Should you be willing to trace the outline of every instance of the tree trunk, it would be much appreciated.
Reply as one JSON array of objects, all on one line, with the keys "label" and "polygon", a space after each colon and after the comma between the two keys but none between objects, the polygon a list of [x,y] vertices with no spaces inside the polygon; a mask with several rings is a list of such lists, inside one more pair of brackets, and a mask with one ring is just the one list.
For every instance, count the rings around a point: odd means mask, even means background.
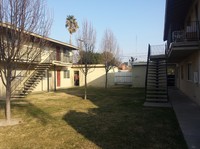
[{"label": "tree trunk", "polygon": [[71,37],[72,39],[72,34],[70,32],[70,44],[72,44],[72,40]]},{"label": "tree trunk", "polygon": [[108,87],[108,72],[106,70],[106,74],[105,85],[105,89],[109,88]]},{"label": "tree trunk", "polygon": [[11,119],[11,104],[10,100],[11,94],[11,70],[7,70],[7,75],[6,82],[7,80],[6,91],[6,107],[5,114],[7,122],[9,123]]},{"label": "tree trunk", "polygon": [[[9,93],[6,93],[6,110],[5,111],[6,119],[9,123],[11,119],[11,108],[10,104],[11,106],[10,97]],[[8,92],[7,90],[6,92]]]},{"label": "tree trunk", "polygon": [[87,70],[88,72],[87,68],[87,64],[85,64],[85,92],[84,99],[87,99]]},{"label": "tree trunk", "polygon": [[84,99],[87,99],[87,74],[85,74],[85,90]]}]

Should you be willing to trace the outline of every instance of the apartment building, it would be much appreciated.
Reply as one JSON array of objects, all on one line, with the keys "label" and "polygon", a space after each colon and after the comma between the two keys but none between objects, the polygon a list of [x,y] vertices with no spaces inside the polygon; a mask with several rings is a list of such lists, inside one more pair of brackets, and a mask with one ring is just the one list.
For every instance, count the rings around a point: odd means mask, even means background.
[{"label": "apartment building", "polygon": [[200,104],[200,46],[200,0],[167,0],[166,3],[165,24],[164,29],[164,40],[167,44],[166,48],[166,52],[168,63],[175,64],[176,86],[184,93],[199,104]]},{"label": "apartment building", "polygon": [[[55,90],[59,88],[63,88],[70,87],[74,85],[73,73],[71,73],[71,69],[73,60],[73,51],[78,49],[75,46],[59,41],[49,38],[44,38],[36,34],[32,33],[30,34],[31,38],[30,39],[34,38],[36,42],[41,39],[45,41],[45,43],[42,47],[38,48],[31,48],[33,49],[32,55],[37,52],[33,50],[40,50],[35,56],[32,56],[30,60],[24,60],[21,56],[21,60],[16,61],[17,65],[16,72],[14,79],[11,84],[11,97],[16,98],[23,97],[31,92],[40,91],[46,91]],[[0,78],[0,98],[4,98],[6,90]],[[28,48],[28,44],[24,44],[21,49]],[[1,62],[0,67],[2,68],[7,63]]]}]

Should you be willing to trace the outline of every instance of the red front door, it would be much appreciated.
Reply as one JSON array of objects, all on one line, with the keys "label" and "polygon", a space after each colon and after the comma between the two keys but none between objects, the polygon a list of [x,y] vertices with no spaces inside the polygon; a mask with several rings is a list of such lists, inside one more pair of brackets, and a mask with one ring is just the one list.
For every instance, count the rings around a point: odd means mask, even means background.
[{"label": "red front door", "polygon": [[60,87],[60,70],[57,70],[57,87]]},{"label": "red front door", "polygon": [[60,47],[56,47],[56,60],[59,61],[61,60],[61,56]]}]

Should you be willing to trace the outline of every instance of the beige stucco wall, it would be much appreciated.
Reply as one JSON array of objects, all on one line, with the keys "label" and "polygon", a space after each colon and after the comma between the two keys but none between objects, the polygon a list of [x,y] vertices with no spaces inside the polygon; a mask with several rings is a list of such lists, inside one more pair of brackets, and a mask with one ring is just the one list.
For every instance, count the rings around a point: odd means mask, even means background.
[{"label": "beige stucco wall", "polygon": [[[177,63],[176,72],[176,86],[185,94],[200,105],[200,48],[199,51],[197,51],[189,55],[185,58],[179,63]],[[200,21],[200,0],[195,0],[191,6],[185,20],[185,28],[187,32],[193,32],[191,31],[198,28],[194,28],[197,26],[197,22],[194,21]],[[192,74],[191,80],[188,80],[188,63],[190,63],[191,64]],[[196,84],[194,81],[194,73],[197,73],[198,77],[198,81]],[[198,6],[198,15],[196,15],[196,9]],[[181,51],[180,54],[181,56]],[[191,20],[191,24],[190,22]],[[183,67],[183,71],[182,69]]]},{"label": "beige stucco wall", "polygon": [[[56,89],[74,87],[74,71],[79,71],[80,85],[80,86],[84,86],[84,75],[79,68],[72,68],[68,66],[64,67],[56,67],[56,71],[54,74],[54,70],[52,67],[49,71],[50,75],[49,79],[49,87],[50,91],[53,90],[54,90],[54,80],[56,77]],[[105,86],[105,70],[103,66],[104,65],[98,65],[98,68],[91,68],[87,78],[88,86],[103,87]],[[34,89],[33,88],[33,92],[36,92],[47,91],[47,84],[48,79],[44,75]],[[116,68],[114,68],[110,70],[108,74],[108,86],[113,86],[114,84],[114,73],[118,71],[118,69]],[[5,89],[0,79],[0,97],[3,98],[5,97]],[[57,86],[57,70],[60,70],[60,86]],[[64,78],[64,70],[67,70],[67,68],[70,72],[70,77],[68,78]],[[21,71],[19,70],[17,73],[18,73]],[[55,73],[55,78],[54,76]]]},{"label": "beige stucco wall", "polygon": [[[59,66],[55,68],[59,70],[60,70],[60,79],[61,77],[60,83],[60,87],[56,86],[57,89],[61,88],[72,87],[73,85],[73,75],[70,71],[70,78],[64,78],[64,73],[63,71],[67,69],[68,69],[72,68],[68,66]],[[34,89],[33,92],[47,91],[47,78],[45,77],[44,76]],[[42,61],[46,59],[52,51],[56,51],[55,47],[44,47],[44,51],[41,53],[41,57]],[[54,73],[53,69],[52,67],[50,71],[51,77],[49,79],[49,88],[50,90],[54,90]],[[5,93],[6,91],[4,86],[3,85],[1,78],[0,79],[0,98],[5,98]],[[20,70],[25,70],[26,72],[28,65],[26,64],[19,64],[18,67],[19,70],[17,70],[16,75],[22,71]],[[60,50],[61,54],[61,61],[64,60],[66,61],[66,57],[64,57],[64,51],[67,50],[61,47]],[[70,51],[68,51],[68,55],[71,56],[72,56],[72,52]],[[33,67],[31,72],[35,71]],[[57,78],[57,71],[55,74],[56,74],[55,78]],[[2,67],[1,65],[0,63],[0,67]],[[57,81],[56,84],[57,86]],[[23,83],[22,81],[21,83]]]},{"label": "beige stucco wall", "polygon": [[[6,89],[0,76],[0,100],[1,98],[4,99],[6,95]],[[19,64],[18,67],[18,69],[16,71],[16,77],[21,71],[22,69],[23,71],[23,67],[25,71],[26,66],[25,68],[24,66]],[[19,82],[22,83],[18,85],[21,85],[22,84],[23,86],[23,81]],[[31,70],[28,72],[32,73],[34,71]],[[14,82],[15,81],[11,82],[14,83]]]},{"label": "beige stucco wall", "polygon": [[132,74],[133,72],[132,76],[133,74],[133,81],[132,86],[135,87],[145,87],[146,72],[146,64],[135,64],[134,66],[133,64]]},{"label": "beige stucco wall", "polygon": [[[197,51],[183,60],[183,61],[179,63],[178,67],[179,72],[178,76],[177,87],[188,96],[195,101],[200,104],[200,79],[199,81],[200,75],[200,51]],[[191,63],[192,71],[192,79],[190,80],[188,80],[188,63]],[[194,83],[194,72],[197,72],[198,74],[198,83]],[[183,74],[181,71],[181,67],[183,67]],[[183,75],[183,77],[181,77],[181,72]]]},{"label": "beige stucco wall", "polygon": [[[76,86],[74,84],[74,71],[79,71],[79,86],[84,86],[85,78],[80,68],[62,67],[59,68],[60,72],[60,86],[57,86],[57,80],[56,81],[56,89],[67,88]],[[91,68],[87,77],[87,80],[88,86],[103,87],[105,86],[105,70],[103,66],[104,65],[97,65],[93,67],[98,67],[96,68]],[[47,90],[47,78],[45,77],[43,77],[39,83],[37,85],[33,91],[34,92],[48,91]],[[110,70],[108,74],[108,86],[114,86],[114,73],[118,71],[118,68],[114,68]],[[51,73],[49,80],[49,88],[50,90],[54,90],[54,74],[56,75],[55,78],[57,79],[57,70],[55,74],[53,70],[52,70],[48,72]],[[70,72],[70,78],[64,78],[64,70],[66,70],[67,68]]]},{"label": "beige stucco wall", "polygon": [[[103,87],[105,86],[105,78],[106,78],[105,74],[105,70],[104,65],[95,65],[94,67],[90,69],[88,74],[87,79],[88,86]],[[118,68],[114,68],[110,70],[108,74],[108,86],[113,86],[115,85],[114,80],[114,76],[115,72],[118,72]],[[81,69],[77,68],[73,68],[73,71],[79,71],[79,74],[80,86],[84,86],[85,77],[84,76],[83,71],[82,73]]]},{"label": "beige stucco wall", "polygon": [[[58,89],[71,87],[75,86],[73,84],[73,78],[72,69],[69,67],[62,67],[58,69],[59,71],[60,69],[60,86],[57,85],[57,70],[56,70],[54,74],[54,70],[49,70],[49,89],[50,91],[54,90],[54,79],[56,79],[56,89]],[[44,76],[33,91],[33,92],[46,91],[48,90],[48,81],[47,77]],[[70,77],[68,78],[64,78],[64,70],[67,70],[67,68],[70,72]],[[54,75],[55,73],[55,77]]]}]

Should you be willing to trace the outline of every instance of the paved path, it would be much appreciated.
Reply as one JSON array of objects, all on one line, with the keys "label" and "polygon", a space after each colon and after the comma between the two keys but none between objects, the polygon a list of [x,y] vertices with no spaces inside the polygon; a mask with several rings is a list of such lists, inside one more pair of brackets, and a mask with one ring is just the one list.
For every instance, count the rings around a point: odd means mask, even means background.
[{"label": "paved path", "polygon": [[180,126],[189,149],[200,149],[200,106],[191,100],[180,91],[178,89],[172,88],[170,89],[169,90],[169,100],[171,101],[173,108],[175,112]]}]

